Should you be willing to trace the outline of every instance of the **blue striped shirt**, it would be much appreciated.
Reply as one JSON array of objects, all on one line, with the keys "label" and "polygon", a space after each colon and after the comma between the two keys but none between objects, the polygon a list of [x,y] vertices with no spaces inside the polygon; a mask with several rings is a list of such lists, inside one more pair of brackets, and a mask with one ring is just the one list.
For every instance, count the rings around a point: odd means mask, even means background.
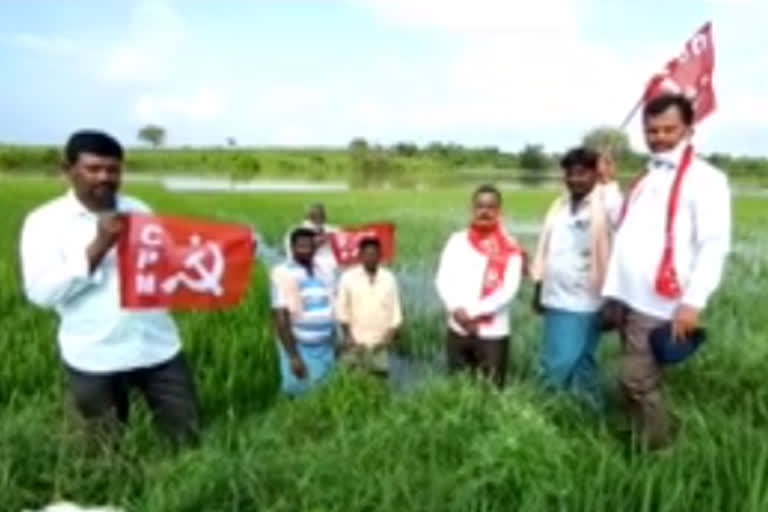
[{"label": "blue striped shirt", "polygon": [[293,335],[298,343],[315,343],[329,341],[335,332],[335,324],[332,291],[332,286],[325,278],[317,273],[310,275],[304,267],[292,261],[287,261],[277,266],[273,271],[271,282],[271,300],[273,309],[289,308],[289,291],[285,289],[284,281],[275,278],[277,272],[289,276],[293,283],[297,285],[300,302],[300,311],[291,311],[291,323]]}]

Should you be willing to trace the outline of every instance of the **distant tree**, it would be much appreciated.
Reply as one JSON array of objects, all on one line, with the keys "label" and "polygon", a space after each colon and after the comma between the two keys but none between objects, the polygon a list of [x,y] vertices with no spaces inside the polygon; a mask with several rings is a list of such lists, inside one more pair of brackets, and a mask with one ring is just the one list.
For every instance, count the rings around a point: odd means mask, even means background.
[{"label": "distant tree", "polygon": [[253,155],[243,155],[243,157],[239,160],[237,165],[230,174],[231,179],[235,181],[247,181],[260,174],[262,170],[261,163],[257,157]]},{"label": "distant tree", "polygon": [[547,168],[549,164],[549,160],[546,154],[545,154],[541,145],[535,145],[529,144],[524,147],[519,156],[519,160],[521,168],[531,170],[542,170]]},{"label": "distant tree", "polygon": [[594,129],[587,133],[583,140],[583,145],[601,153],[608,153],[616,160],[620,160],[624,159],[631,153],[631,149],[629,139],[626,133],[613,127],[603,126]]},{"label": "distant tree", "polygon": [[350,141],[349,146],[350,151],[357,152],[363,152],[369,150],[369,145],[366,139],[361,137],[356,137]]},{"label": "distant tree", "polygon": [[434,156],[444,156],[448,151],[446,146],[442,143],[438,141],[430,142],[425,149],[425,153],[426,152]]},{"label": "distant tree", "polygon": [[355,152],[352,157],[352,163],[353,167],[350,181],[353,186],[358,187],[366,187],[374,185],[380,185],[397,181],[405,174],[405,167],[390,156],[381,152]]},{"label": "distant tree", "polygon": [[160,146],[164,143],[166,136],[166,130],[159,125],[149,124],[140,129],[137,136],[140,141],[145,142],[156,148]]},{"label": "distant tree", "polygon": [[408,157],[412,157],[418,154],[419,149],[417,145],[413,143],[407,142],[400,142],[394,145],[394,150],[398,155]]},{"label": "distant tree", "polygon": [[732,158],[730,155],[721,153],[713,153],[707,158],[713,165],[717,167],[726,169],[730,166],[732,162]]},{"label": "distant tree", "polygon": [[229,137],[227,137],[226,141],[228,146],[231,147],[235,147],[237,144],[236,138],[231,136]]},{"label": "distant tree", "polygon": [[546,171],[550,164],[549,158],[545,153],[541,145],[537,145],[527,144],[520,153],[519,158],[519,164],[523,171],[521,175],[521,180],[526,184],[532,185],[542,183],[546,178]]}]

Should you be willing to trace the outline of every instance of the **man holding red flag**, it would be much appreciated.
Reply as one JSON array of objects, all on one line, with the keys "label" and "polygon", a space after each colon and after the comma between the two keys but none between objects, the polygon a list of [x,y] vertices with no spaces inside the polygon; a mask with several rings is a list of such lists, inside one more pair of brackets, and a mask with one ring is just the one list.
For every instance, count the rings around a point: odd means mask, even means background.
[{"label": "man holding red flag", "polygon": [[67,371],[76,407],[91,427],[112,427],[128,419],[130,388],[137,387],[144,395],[160,427],[175,440],[195,439],[199,426],[197,397],[192,377],[183,353],[178,330],[172,318],[165,310],[131,311],[121,308],[117,251],[115,245],[124,227],[124,215],[130,212],[149,213],[149,208],[136,199],[118,194],[122,174],[123,148],[113,137],[97,131],[79,131],[70,137],[65,148],[65,172],[72,188],[68,193],[37,208],[25,218],[21,235],[21,260],[24,290],[30,301],[38,306],[56,311],[60,319],[58,338],[60,353]]},{"label": "man holding red flag", "polygon": [[437,290],[448,314],[448,331],[446,347],[449,368],[453,371],[467,369],[478,370],[486,377],[490,378],[500,388],[504,386],[509,352],[509,305],[518,291],[522,274],[522,252],[516,241],[505,232],[500,214],[502,199],[500,191],[492,185],[483,185],[476,190],[472,197],[473,218],[469,228],[455,233],[450,237],[442,252],[436,277]]},{"label": "man holding red flag", "polygon": [[677,343],[684,343],[700,324],[700,316],[719,285],[730,244],[731,212],[729,185],[725,174],[695,155],[691,141],[695,116],[692,102],[683,95],[666,94],[655,98],[645,105],[643,117],[645,136],[651,155],[646,172],[628,191],[621,214],[602,296],[611,300],[605,309],[607,318],[620,328],[623,340],[620,381],[634,426],[639,427],[644,440],[651,449],[667,446],[672,438],[670,421],[662,399],[660,364],[653,352],[650,340],[651,332],[671,322]]}]

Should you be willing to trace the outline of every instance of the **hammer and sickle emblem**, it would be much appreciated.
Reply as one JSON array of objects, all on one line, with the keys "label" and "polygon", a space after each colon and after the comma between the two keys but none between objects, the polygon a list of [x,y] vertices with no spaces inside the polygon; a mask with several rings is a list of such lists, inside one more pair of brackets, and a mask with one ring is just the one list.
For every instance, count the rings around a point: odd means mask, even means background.
[{"label": "hammer and sickle emblem", "polygon": [[[207,242],[203,244],[199,235],[195,235],[190,238],[190,245],[193,249],[184,261],[184,268],[166,279],[161,285],[164,292],[168,294],[172,293],[181,285],[199,293],[210,293],[216,296],[221,296],[224,292],[221,286],[221,281],[225,267],[224,257],[220,246],[212,242]],[[212,263],[209,268],[205,263],[205,258],[209,253],[212,257]],[[192,271],[191,275],[188,270]]]}]

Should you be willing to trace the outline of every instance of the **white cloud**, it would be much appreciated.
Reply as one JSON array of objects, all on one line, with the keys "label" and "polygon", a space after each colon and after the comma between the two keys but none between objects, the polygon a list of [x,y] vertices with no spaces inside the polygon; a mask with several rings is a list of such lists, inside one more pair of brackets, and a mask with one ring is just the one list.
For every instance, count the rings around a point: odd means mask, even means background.
[{"label": "white cloud", "polygon": [[109,82],[121,84],[152,84],[173,76],[174,63],[183,49],[183,45],[186,35],[184,22],[168,1],[158,0],[140,0],[134,8],[127,38],[107,49],[106,65],[104,71],[104,78]]},{"label": "white cloud", "polygon": [[[450,129],[490,133],[527,131],[546,134],[546,127],[574,127],[573,142],[577,142],[585,131],[596,125],[618,125],[638,98],[647,79],[682,49],[682,45],[698,26],[689,26],[690,34],[681,29],[678,41],[658,41],[650,39],[647,44],[617,44],[586,32],[586,17],[591,16],[586,1],[548,0],[542,3],[511,0],[462,1],[356,0],[371,9],[380,21],[407,29],[441,31],[451,34],[456,51],[435,95],[426,101],[381,103],[362,103],[353,108],[357,119],[372,130],[396,130],[398,125],[426,133]],[[709,0],[698,14],[713,21],[717,58],[715,82],[719,105],[718,111],[700,126],[698,139],[703,146],[715,145],[725,126],[766,126],[768,122],[768,75],[758,61],[766,59],[759,51],[768,42],[758,20],[765,17],[768,2],[749,0]],[[635,149],[645,149],[638,115],[627,130]]]},{"label": "white cloud", "polygon": [[220,118],[229,110],[229,101],[227,95],[217,90],[202,88],[191,94],[144,94],[139,97],[135,105],[135,115],[142,122],[193,121],[208,121]]}]

